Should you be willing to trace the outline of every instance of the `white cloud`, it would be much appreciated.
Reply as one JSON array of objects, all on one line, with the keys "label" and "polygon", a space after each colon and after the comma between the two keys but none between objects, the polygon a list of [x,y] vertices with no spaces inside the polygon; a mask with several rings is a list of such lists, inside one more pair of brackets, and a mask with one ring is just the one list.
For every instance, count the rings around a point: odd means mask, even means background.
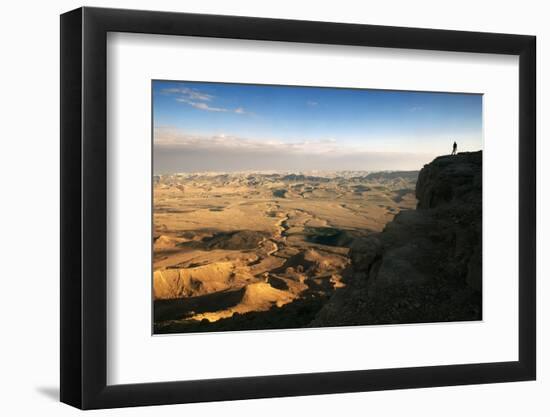
[{"label": "white cloud", "polygon": [[197,109],[206,111],[217,112],[229,112],[239,114],[253,114],[248,112],[242,107],[238,107],[234,109],[211,105],[204,102],[212,102],[216,97],[210,94],[205,93],[193,88],[185,87],[175,87],[171,88],[165,88],[161,90],[161,93],[169,95],[174,95],[176,101],[187,104]]},{"label": "white cloud", "polygon": [[233,109],[221,107],[212,106],[204,102],[197,102],[185,97],[179,97],[175,100],[179,102],[185,103],[197,109],[202,110],[216,112],[229,112],[239,114],[251,114],[246,112],[244,108],[240,107]]},{"label": "white cloud", "polygon": [[271,170],[289,172],[301,172],[305,170],[327,170],[331,171],[346,170],[383,170],[418,169],[433,159],[438,154],[430,153],[399,151],[395,152],[379,149],[369,149],[363,146],[347,146],[330,139],[297,141],[291,143],[279,140],[257,140],[222,134],[212,136],[188,134],[173,128],[159,127],[154,130],[154,168],[156,173],[183,172],[214,171],[222,172],[250,170]]},{"label": "white cloud", "polygon": [[171,94],[180,96],[180,98],[186,98],[191,100],[210,101],[215,97],[211,95],[204,93],[192,88],[184,87],[178,88],[167,88],[160,90],[165,94]]},{"label": "white cloud", "polygon": [[311,100],[309,100],[305,103],[309,106],[314,107],[318,105],[319,103],[315,101]]},{"label": "white cloud", "polygon": [[181,98],[176,98],[176,101],[185,103],[190,105],[195,108],[202,110],[218,112],[226,112],[229,110],[225,108],[211,106],[206,103],[202,102],[196,102],[186,98],[183,98],[179,97]]},{"label": "white cloud", "polygon": [[290,143],[278,140],[257,140],[222,134],[210,136],[188,134],[168,127],[160,127],[155,129],[154,136],[154,142],[155,146],[162,147],[204,149],[217,149],[221,148],[238,150],[244,152],[281,152],[315,154],[329,154],[337,152],[343,148],[333,139],[295,141]]}]

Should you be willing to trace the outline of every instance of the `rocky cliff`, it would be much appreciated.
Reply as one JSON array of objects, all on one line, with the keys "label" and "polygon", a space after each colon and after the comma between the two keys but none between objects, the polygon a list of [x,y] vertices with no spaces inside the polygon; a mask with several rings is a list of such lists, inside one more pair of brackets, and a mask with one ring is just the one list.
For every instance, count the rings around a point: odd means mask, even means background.
[{"label": "rocky cliff", "polygon": [[482,152],[438,157],[420,171],[416,185],[417,209],[400,212],[385,228],[383,232],[356,240],[351,247],[351,265],[345,273],[347,286],[336,292],[318,313],[310,325],[314,327],[322,326],[480,320],[482,309],[481,291],[482,279],[481,255],[482,243]]}]

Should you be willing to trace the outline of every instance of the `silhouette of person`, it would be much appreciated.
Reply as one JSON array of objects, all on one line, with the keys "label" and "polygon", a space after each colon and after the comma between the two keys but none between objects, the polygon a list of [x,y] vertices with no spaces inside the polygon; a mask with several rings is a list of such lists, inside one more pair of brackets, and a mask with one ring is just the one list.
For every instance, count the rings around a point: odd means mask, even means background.
[{"label": "silhouette of person", "polygon": [[453,144],[453,148],[451,156],[452,155],[456,155],[457,151],[457,145],[456,140]]}]

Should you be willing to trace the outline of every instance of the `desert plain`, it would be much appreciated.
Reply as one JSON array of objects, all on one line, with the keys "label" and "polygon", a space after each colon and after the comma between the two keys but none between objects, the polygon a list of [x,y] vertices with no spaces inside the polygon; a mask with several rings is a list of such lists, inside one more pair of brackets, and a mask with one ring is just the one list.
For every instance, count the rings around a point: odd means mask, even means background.
[{"label": "desert plain", "polygon": [[153,267],[154,333],[162,333],[306,327],[333,293],[347,286],[346,278],[350,264],[350,242],[381,232],[397,213],[416,208],[415,187],[418,171],[379,172],[341,171],[299,173],[286,172],[180,173],[154,176]]}]

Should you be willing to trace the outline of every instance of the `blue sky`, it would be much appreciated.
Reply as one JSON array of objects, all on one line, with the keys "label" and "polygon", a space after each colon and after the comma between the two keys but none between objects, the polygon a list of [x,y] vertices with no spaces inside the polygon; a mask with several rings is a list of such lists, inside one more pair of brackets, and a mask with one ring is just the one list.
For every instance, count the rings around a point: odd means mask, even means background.
[{"label": "blue sky", "polygon": [[[235,152],[240,155],[242,170],[259,169],[257,164],[246,164],[246,157],[260,157],[264,154],[283,153],[319,158],[319,168],[338,170],[346,168],[345,155],[353,156],[353,170],[363,166],[358,155],[365,154],[364,170],[381,169],[372,167],[373,155],[396,156],[395,163],[387,163],[387,169],[411,169],[428,162],[439,154],[448,153],[454,139],[459,145],[459,150],[480,150],[482,145],[482,95],[333,88],[299,87],[213,83],[153,81],[153,114],[155,151],[179,152],[184,160],[188,154],[203,157],[206,170],[235,170],[238,166],[237,162],[226,168],[222,162],[214,164],[208,160],[208,151],[219,153],[222,147],[228,156]],[[267,157],[264,170],[281,169],[281,163],[272,164]],[[177,160],[168,167],[159,166],[160,170],[178,168]],[[289,166],[288,170],[297,170],[296,166]],[[410,163],[406,163],[406,155],[410,156]],[[219,154],[212,159],[223,159]],[[162,165],[162,157],[157,162]],[[332,162],[334,167],[326,166]],[[181,165],[188,165],[188,160]]]}]

